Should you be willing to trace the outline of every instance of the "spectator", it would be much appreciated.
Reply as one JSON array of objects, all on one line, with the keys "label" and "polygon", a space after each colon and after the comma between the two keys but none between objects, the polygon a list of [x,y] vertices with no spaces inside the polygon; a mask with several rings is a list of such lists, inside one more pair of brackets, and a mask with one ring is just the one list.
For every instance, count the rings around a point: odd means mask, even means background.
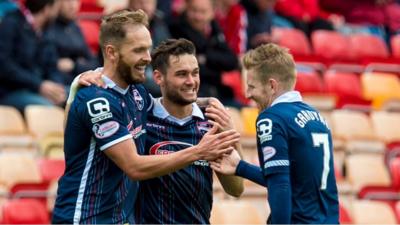
[{"label": "spectator", "polygon": [[0,84],[0,104],[11,105],[23,111],[26,105],[31,104],[50,105],[54,104],[59,105],[63,104],[66,98],[65,87],[61,84],[62,76],[58,70],[56,62],[57,56],[55,48],[50,43],[43,35],[43,32],[49,23],[55,19],[58,13],[58,5],[57,0],[26,0],[26,9],[19,10],[8,13],[3,19],[0,25]]},{"label": "spectator", "polygon": [[60,3],[60,10],[59,15],[54,24],[46,32],[48,37],[55,43],[59,57],[57,64],[59,70],[65,74],[64,79],[64,83],[69,86],[73,79],[76,75],[88,70],[96,68],[98,65],[97,59],[92,54],[85,40],[81,30],[76,21],[78,12],[80,8],[80,0],[58,0]]},{"label": "spectator", "polygon": [[333,30],[333,24],[327,19],[323,18],[319,4],[319,0],[279,0],[276,2],[275,9],[277,14],[287,19],[292,23],[294,27],[301,30],[310,37],[312,31],[320,29]]},{"label": "spectator", "polygon": [[[157,47],[161,42],[171,37],[168,26],[163,21],[164,16],[162,12],[156,9],[157,4],[157,0],[129,0],[129,9],[134,10],[142,9],[147,15],[149,19],[149,28],[153,42],[153,47]],[[160,97],[161,93],[159,87],[153,82],[152,75],[153,71],[150,65],[146,69],[146,80],[144,84],[148,89],[152,95],[156,97]]]},{"label": "spectator", "polygon": [[221,0],[216,2],[216,8],[215,12],[216,18],[224,33],[228,46],[233,50],[235,54],[239,56],[243,54],[247,49],[247,14],[243,6],[238,3],[238,0]]},{"label": "spectator", "polygon": [[382,27],[386,27],[390,34],[397,33],[400,28],[400,7],[398,2],[391,0],[321,0],[321,7],[330,12],[343,14],[346,22],[353,25],[364,26],[367,32],[379,35],[384,37],[384,31],[379,30]]},{"label": "spectator", "polygon": [[196,48],[202,82],[200,89],[199,96],[211,96],[219,98],[224,105],[239,107],[241,106],[234,98],[233,90],[222,83],[221,76],[222,72],[238,69],[238,60],[236,56],[228,46],[221,30],[214,18],[214,12],[212,0],[186,0],[187,8],[174,24],[172,24],[170,30],[173,37],[180,38],[185,38],[193,42]]},{"label": "spectator", "polygon": [[262,44],[272,42],[272,38],[271,34],[273,15],[273,7],[276,1],[277,0],[242,0],[241,3],[247,11],[248,19],[248,24],[247,31],[248,39],[247,48],[254,48]]}]

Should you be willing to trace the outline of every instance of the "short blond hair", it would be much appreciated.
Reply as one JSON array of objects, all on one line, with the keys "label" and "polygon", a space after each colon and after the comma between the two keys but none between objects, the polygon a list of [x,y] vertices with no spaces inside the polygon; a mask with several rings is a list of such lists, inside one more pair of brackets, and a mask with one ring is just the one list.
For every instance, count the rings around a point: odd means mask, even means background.
[{"label": "short blond hair", "polygon": [[270,43],[261,45],[254,49],[249,51],[244,55],[243,60],[243,65],[247,70],[254,69],[257,77],[263,83],[267,82],[270,78],[274,78],[278,80],[283,83],[284,87],[289,90],[294,88],[296,80],[296,74],[295,63],[291,54],[290,54],[288,49],[279,46],[275,44]]},{"label": "short blond hair", "polygon": [[121,10],[104,17],[101,22],[99,43],[104,55],[104,48],[107,44],[111,44],[117,46],[122,43],[126,36],[127,26],[134,25],[142,25],[148,28],[148,18],[145,12],[141,10],[132,11],[130,10]]}]

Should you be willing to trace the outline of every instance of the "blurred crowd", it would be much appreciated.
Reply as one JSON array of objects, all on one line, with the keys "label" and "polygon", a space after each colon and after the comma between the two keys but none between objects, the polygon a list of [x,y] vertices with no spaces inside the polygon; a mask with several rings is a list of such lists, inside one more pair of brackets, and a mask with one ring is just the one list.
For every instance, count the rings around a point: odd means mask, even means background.
[{"label": "blurred crowd", "polygon": [[[98,67],[102,57],[88,45],[88,33],[79,25],[82,19],[89,19],[99,23],[102,15],[124,8],[145,10],[149,18],[154,47],[168,38],[185,38],[195,43],[202,81],[199,96],[213,96],[218,98],[226,105],[240,108],[247,104],[240,96],[240,90],[242,86],[240,58],[247,50],[267,42],[279,42],[280,37],[272,36],[273,27],[285,27],[299,29],[309,37],[314,30],[334,30],[347,34],[363,32],[379,36],[386,41],[393,35],[400,33],[400,0],[159,0],[0,0],[0,104],[14,106],[23,112],[26,105],[33,104],[63,106],[67,97],[69,86],[74,77],[84,71]],[[152,70],[149,66],[146,73],[147,77],[146,85],[154,96],[160,96],[160,91],[152,81]]]}]

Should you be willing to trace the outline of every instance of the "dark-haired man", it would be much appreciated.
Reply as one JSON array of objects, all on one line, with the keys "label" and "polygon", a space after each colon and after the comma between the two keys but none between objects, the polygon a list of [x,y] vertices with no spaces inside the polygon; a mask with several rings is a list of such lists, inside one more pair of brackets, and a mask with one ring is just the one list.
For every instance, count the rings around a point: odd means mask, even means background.
[{"label": "dark-haired man", "polygon": [[[154,104],[148,114],[146,146],[144,150],[146,155],[162,155],[181,151],[186,148],[198,144],[205,133],[209,130],[212,125],[208,120],[210,119],[217,122],[227,129],[231,129],[230,118],[223,107],[212,99],[210,105],[204,113],[196,103],[198,91],[200,87],[200,73],[194,44],[186,39],[170,39],[160,44],[152,53],[152,66],[154,70],[153,75],[154,81],[161,89],[162,97],[154,100]],[[212,193],[213,173],[208,161],[199,160],[171,174],[143,181],[140,184],[140,192],[136,207],[138,223],[149,224],[209,224],[209,221],[213,199]],[[217,174],[218,178],[226,192],[235,197],[239,197],[243,191],[242,178]]]},{"label": "dark-haired man", "polygon": [[53,45],[43,35],[47,25],[53,21],[58,14],[59,5],[58,0],[26,0],[25,7],[19,10],[9,12],[2,20],[0,24],[0,92],[0,104],[11,105],[23,112],[25,106],[29,104],[52,105],[61,105],[65,102],[66,98],[65,88],[62,84],[63,75],[58,71],[56,59],[57,53]]}]

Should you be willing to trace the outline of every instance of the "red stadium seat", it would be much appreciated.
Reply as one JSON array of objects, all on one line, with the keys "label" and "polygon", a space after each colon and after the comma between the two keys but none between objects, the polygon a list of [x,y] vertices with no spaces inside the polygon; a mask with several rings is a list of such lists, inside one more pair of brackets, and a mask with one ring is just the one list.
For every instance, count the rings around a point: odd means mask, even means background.
[{"label": "red stadium seat", "polygon": [[398,222],[400,222],[400,201],[398,201],[395,205],[395,211],[396,217]]},{"label": "red stadium seat", "polygon": [[307,38],[304,33],[300,30],[289,28],[274,28],[272,32],[274,33],[272,35],[278,39],[278,44],[289,49],[293,55],[307,56],[312,54],[310,43],[309,43]]},{"label": "red stadium seat", "polygon": [[394,58],[400,59],[400,34],[394,36],[392,36],[391,40],[391,44],[392,54]]},{"label": "red stadium seat", "polygon": [[102,7],[98,4],[98,0],[81,0],[81,5],[80,12],[95,12],[102,13],[103,11],[103,7]]},{"label": "red stadium seat", "polygon": [[12,199],[3,204],[3,223],[8,224],[49,224],[50,222],[49,215],[46,208],[39,202],[33,199]]},{"label": "red stadium seat", "polygon": [[47,159],[43,158],[38,161],[38,165],[42,179],[45,182],[49,182],[49,183],[54,180],[58,180],[62,175],[64,173],[65,167],[65,161],[61,159]]},{"label": "red stadium seat", "polygon": [[366,64],[372,61],[380,61],[389,58],[389,52],[387,47],[384,41],[378,37],[373,35],[363,34],[353,34],[350,38],[350,42],[351,46],[350,50],[356,60],[365,64]]},{"label": "red stadium seat", "polygon": [[324,82],[327,92],[334,94],[338,97],[336,107],[341,108],[346,105],[370,106],[371,101],[364,99],[363,96],[360,77],[353,73],[345,72],[327,71],[324,75]]},{"label": "red stadium seat", "polygon": [[323,93],[325,89],[324,85],[321,79],[317,73],[312,71],[313,72],[298,72],[297,75],[297,79],[295,89],[296,90],[300,91],[302,93]]},{"label": "red stadium seat", "polygon": [[353,222],[347,209],[341,204],[339,204],[339,220],[340,224],[352,224]]},{"label": "red stadium seat", "polygon": [[98,23],[98,22],[91,20],[79,20],[79,25],[85,38],[85,39],[93,54],[97,54],[99,50],[99,43],[98,38],[99,40],[100,27]]},{"label": "red stadium seat", "polygon": [[328,60],[331,62],[341,61],[340,62],[351,60],[350,50],[350,40],[345,36],[339,32],[322,30],[318,30],[313,32],[311,36],[312,45],[314,50],[315,55],[323,58]]},{"label": "red stadium seat", "polygon": [[389,164],[389,167],[391,175],[392,183],[392,187],[397,190],[400,190],[400,158],[395,158],[391,160]]},{"label": "red stadium seat", "polygon": [[319,75],[316,72],[313,71],[309,72],[297,72],[297,79],[295,89],[296,90],[302,93],[303,99],[304,101],[320,110],[331,110],[335,108],[336,104],[336,97],[330,94],[325,92],[325,87]]}]

